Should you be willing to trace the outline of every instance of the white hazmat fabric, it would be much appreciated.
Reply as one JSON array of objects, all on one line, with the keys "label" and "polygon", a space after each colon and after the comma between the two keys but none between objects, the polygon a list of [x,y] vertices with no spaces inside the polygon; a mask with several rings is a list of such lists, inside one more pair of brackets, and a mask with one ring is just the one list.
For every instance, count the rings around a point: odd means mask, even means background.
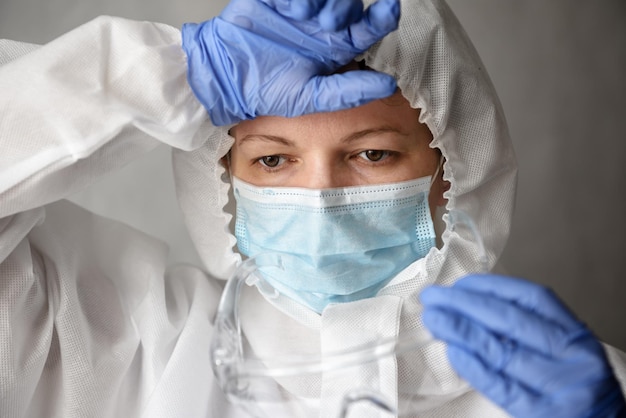
[{"label": "white hazmat fabric", "polygon": [[[117,417],[121,416],[172,417],[209,416],[212,379],[207,349],[212,328],[210,320],[219,298],[220,287],[198,269],[184,266],[166,270],[167,245],[134,229],[90,213],[62,199],[109,171],[124,165],[163,142],[186,149],[197,148],[206,139],[207,115],[186,84],[186,62],[178,30],[164,25],[100,17],[40,48],[9,41],[0,42],[0,185],[0,417]],[[214,390],[214,400],[219,403],[219,392]]]}]

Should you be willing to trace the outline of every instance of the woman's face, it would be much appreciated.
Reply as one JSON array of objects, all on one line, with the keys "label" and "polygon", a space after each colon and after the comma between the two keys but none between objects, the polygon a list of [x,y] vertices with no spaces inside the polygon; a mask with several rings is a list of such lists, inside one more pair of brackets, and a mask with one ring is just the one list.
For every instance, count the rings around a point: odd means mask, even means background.
[{"label": "woman's face", "polygon": [[[230,169],[232,174],[242,180],[257,186],[314,188],[319,189],[400,182],[434,174],[439,163],[439,151],[428,146],[433,137],[427,126],[418,123],[419,109],[413,109],[399,92],[390,98],[372,102],[356,108],[334,112],[313,114],[292,118],[266,116],[242,122],[230,131],[235,139],[230,156]],[[440,175],[431,190],[431,208],[445,204],[442,195],[446,187]]]}]

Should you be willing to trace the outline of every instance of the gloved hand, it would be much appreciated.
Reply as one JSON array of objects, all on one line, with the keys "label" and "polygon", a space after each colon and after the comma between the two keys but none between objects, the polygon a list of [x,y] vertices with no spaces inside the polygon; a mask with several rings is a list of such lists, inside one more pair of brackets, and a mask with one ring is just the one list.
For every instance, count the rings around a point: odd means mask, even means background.
[{"label": "gloved hand", "polygon": [[[351,71],[341,74],[328,75],[352,60],[397,27],[400,11],[399,0],[379,0],[363,12],[361,0],[318,0],[304,1],[282,0],[233,0],[218,17],[200,24],[185,24],[182,29],[183,47],[188,57],[188,81],[195,95],[208,111],[214,125],[226,125],[263,115],[270,115],[291,117],[314,112],[333,111],[360,105],[375,99],[387,97],[394,93],[397,84],[392,76],[372,71]],[[334,32],[324,31],[325,27],[342,27]],[[298,21],[287,16],[305,18]]]},{"label": "gloved hand", "polygon": [[430,287],[421,292],[420,299],[424,306],[423,322],[435,337],[447,343],[448,358],[454,369],[476,389],[515,417],[549,418],[564,417],[626,417],[626,408],[623,395],[602,346],[585,325],[578,321],[550,290],[523,280],[487,274],[466,276],[450,287]]}]

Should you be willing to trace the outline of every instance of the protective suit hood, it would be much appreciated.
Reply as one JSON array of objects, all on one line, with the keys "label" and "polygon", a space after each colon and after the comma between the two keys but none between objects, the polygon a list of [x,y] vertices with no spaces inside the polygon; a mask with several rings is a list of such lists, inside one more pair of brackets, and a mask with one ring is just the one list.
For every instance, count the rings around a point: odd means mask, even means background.
[{"label": "protective suit hood", "polygon": [[[399,28],[368,51],[363,57],[369,67],[393,75],[397,80],[399,88],[414,108],[421,108],[420,121],[428,126],[434,136],[431,146],[439,148],[446,160],[443,178],[452,184],[445,196],[448,200],[447,209],[462,210],[475,221],[485,244],[490,268],[494,265],[502,251],[508,237],[514,201],[517,167],[503,112],[493,87],[481,61],[463,29],[445,2],[436,0],[402,1],[402,15]],[[216,127],[211,130],[209,139],[203,147],[191,152],[175,150],[173,159],[178,197],[191,236],[207,271],[216,278],[228,279],[241,259],[235,248],[236,240],[229,227],[233,216],[229,204],[230,178],[219,161],[230,149],[234,140],[228,133],[228,127]],[[411,284],[402,278],[393,281],[384,292],[395,293],[401,287],[404,295],[414,292],[425,283],[450,284],[459,274],[477,269],[472,264],[475,253],[456,233],[447,230],[443,235],[443,248],[432,252],[401,277],[420,275],[418,270],[427,266],[428,274]]]}]

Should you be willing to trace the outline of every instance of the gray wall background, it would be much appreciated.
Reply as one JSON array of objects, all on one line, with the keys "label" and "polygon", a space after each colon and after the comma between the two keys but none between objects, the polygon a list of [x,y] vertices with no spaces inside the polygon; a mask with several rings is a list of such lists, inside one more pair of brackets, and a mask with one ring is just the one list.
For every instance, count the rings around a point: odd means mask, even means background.
[{"label": "gray wall background", "polygon": [[[626,3],[622,0],[600,0],[593,2],[578,0],[448,0],[467,30],[492,77],[506,112],[520,167],[517,207],[511,238],[503,256],[504,263],[511,274],[528,278],[552,286],[604,341],[626,350],[626,303],[622,300],[626,292],[626,206],[624,195],[626,180]],[[99,213],[122,220],[169,242],[171,246],[170,262],[197,262],[197,255],[186,235],[174,197],[168,148],[162,147],[74,197],[76,201]],[[38,43],[44,43],[94,17],[103,14],[168,23],[178,27],[185,21],[201,21],[219,13],[226,0],[0,0],[0,37]]]}]

